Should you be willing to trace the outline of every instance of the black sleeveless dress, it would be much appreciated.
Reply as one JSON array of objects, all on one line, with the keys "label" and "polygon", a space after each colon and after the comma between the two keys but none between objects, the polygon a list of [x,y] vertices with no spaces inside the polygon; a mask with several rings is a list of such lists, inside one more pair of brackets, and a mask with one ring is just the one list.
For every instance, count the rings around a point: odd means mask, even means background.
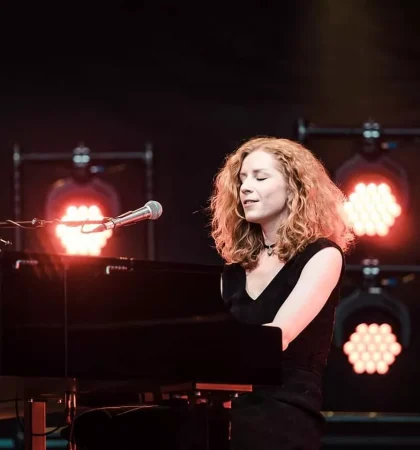
[{"label": "black sleeveless dress", "polygon": [[225,265],[222,276],[223,290],[223,298],[232,315],[240,321],[253,324],[271,323],[279,309],[294,288],[306,263],[318,252],[327,247],[336,247],[343,255],[343,266],[340,278],[328,301],[313,321],[289,345],[283,353],[283,365],[284,373],[281,386],[257,386],[252,393],[243,394],[232,401],[232,411],[231,450],[280,450],[291,449],[314,450],[320,448],[324,424],[324,420],[321,411],[322,398],[321,393],[321,379],[331,345],[335,312],[339,297],[339,288],[344,269],[344,256],[341,250],[335,243],[327,239],[319,239],[289,260],[255,301],[246,293],[246,272],[239,264]]}]

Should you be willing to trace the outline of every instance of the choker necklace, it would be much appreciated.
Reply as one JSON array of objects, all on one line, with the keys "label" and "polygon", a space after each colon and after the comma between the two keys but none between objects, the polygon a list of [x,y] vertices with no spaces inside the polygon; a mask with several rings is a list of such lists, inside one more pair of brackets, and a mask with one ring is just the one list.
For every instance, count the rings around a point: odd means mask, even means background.
[{"label": "choker necklace", "polygon": [[275,244],[268,245],[264,244],[263,244],[265,249],[267,249],[268,256],[271,256],[273,254],[274,250],[274,248]]}]

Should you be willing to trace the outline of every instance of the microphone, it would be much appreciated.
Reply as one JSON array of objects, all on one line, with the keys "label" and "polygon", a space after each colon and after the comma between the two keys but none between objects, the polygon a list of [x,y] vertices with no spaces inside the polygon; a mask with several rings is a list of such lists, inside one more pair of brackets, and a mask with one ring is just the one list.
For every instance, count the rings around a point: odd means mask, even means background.
[{"label": "microphone", "polygon": [[115,228],[131,225],[141,221],[149,219],[154,220],[158,219],[161,216],[163,209],[160,203],[156,201],[151,200],[142,207],[136,210],[128,212],[115,218],[111,218],[91,231],[91,233],[96,232],[100,232]]}]

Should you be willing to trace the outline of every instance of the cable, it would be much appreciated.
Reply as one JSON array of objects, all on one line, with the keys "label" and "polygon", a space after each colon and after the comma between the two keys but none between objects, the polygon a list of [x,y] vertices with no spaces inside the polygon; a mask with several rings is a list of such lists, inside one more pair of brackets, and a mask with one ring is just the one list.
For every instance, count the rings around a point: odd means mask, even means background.
[{"label": "cable", "polygon": [[[13,227],[16,227],[24,229],[32,229],[35,227],[31,226],[26,226],[21,223],[16,222],[12,220],[7,219],[9,220],[5,220],[4,224],[5,223],[13,225]],[[27,223],[31,223],[32,225],[32,222],[24,222]]]}]

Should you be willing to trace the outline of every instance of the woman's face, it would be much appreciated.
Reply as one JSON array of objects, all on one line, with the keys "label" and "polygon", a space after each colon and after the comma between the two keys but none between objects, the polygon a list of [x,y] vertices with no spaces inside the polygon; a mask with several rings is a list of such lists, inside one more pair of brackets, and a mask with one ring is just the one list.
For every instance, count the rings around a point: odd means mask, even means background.
[{"label": "woman's face", "polygon": [[282,173],[278,170],[278,164],[275,158],[268,152],[261,150],[256,150],[245,157],[242,164],[239,177],[241,182],[240,189],[240,198],[244,211],[246,220],[253,223],[257,223],[261,225],[266,225],[272,222],[276,222],[280,223],[287,218],[288,213],[287,206],[288,186],[285,178]]}]

